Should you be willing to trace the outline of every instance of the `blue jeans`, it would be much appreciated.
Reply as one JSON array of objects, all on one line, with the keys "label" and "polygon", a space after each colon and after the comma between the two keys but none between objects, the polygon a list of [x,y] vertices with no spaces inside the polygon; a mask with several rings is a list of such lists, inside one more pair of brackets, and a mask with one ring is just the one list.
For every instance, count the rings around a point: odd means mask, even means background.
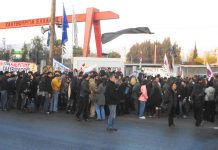
[{"label": "blue jeans", "polygon": [[108,117],[108,124],[107,128],[114,128],[114,120],[116,117],[116,105],[108,105],[110,113]]},{"label": "blue jeans", "polygon": [[7,94],[7,90],[2,90],[1,92],[0,90],[1,98],[1,105],[2,109],[7,109],[7,100],[8,98]]},{"label": "blue jeans", "polygon": [[53,92],[52,97],[50,109],[51,112],[58,112],[58,100],[59,92]]},{"label": "blue jeans", "polygon": [[97,105],[96,103],[96,110],[97,116],[97,120],[105,120],[105,114],[104,105]]},{"label": "blue jeans", "polygon": [[47,92],[45,92],[45,98],[43,110],[45,112],[49,111],[49,110],[51,106],[50,107],[51,103],[50,105],[51,101],[51,95],[49,98],[49,93]]},{"label": "blue jeans", "polygon": [[139,111],[139,117],[140,117],[144,116],[144,112],[146,103],[145,101],[138,101],[140,102],[139,106],[140,104]]}]

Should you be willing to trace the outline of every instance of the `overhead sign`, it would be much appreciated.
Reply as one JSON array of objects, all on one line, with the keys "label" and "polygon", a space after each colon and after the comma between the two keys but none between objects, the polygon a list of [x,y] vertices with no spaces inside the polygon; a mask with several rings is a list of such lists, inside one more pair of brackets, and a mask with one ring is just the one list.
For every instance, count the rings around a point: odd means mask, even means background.
[{"label": "overhead sign", "polygon": [[[47,18],[40,18],[32,19],[22,20],[14,21],[4,22],[0,22],[0,29],[18,28],[23,27],[41,26],[45,25],[49,25],[50,23],[50,17],[45,17]],[[97,20],[116,19],[120,17],[116,14],[110,11],[106,11],[102,12],[95,12],[94,18],[95,22]],[[76,14],[76,18],[77,22],[82,22],[86,21],[86,14]],[[55,23],[57,24],[61,24],[62,22],[62,16],[58,16],[56,17],[55,18]],[[69,22],[72,22],[72,15],[67,15],[67,18]]]},{"label": "overhead sign", "polygon": [[19,72],[23,71],[28,72],[28,71],[37,72],[37,68],[36,64],[27,62],[9,62],[1,60],[0,61],[0,71],[6,72],[4,71],[15,72]]}]

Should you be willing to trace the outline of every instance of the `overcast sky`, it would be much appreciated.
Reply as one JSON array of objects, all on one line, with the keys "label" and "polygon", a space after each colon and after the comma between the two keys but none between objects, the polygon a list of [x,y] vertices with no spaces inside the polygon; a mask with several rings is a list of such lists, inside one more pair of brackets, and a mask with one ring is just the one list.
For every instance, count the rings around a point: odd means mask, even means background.
[{"label": "overcast sky", "polygon": [[[121,30],[126,28],[141,27],[145,26],[149,27],[151,31],[156,34],[151,35],[146,34],[128,35],[123,35],[108,43],[103,45],[103,51],[113,50],[118,50],[122,53],[129,50],[130,47],[137,42],[142,42],[147,40],[156,41],[163,41],[163,38],[170,37],[171,41],[177,43],[184,51],[193,50],[196,41],[198,51],[211,50],[218,47],[218,17],[217,0],[106,0],[56,0],[56,16],[62,16],[62,4],[64,3],[67,15],[72,14],[72,6],[74,6],[76,13],[86,13],[86,8],[93,7],[100,9],[100,11],[112,11],[120,15],[120,19],[101,21],[101,29],[102,33]],[[20,20],[45,17],[49,17],[51,13],[51,0],[0,0],[1,3],[0,8],[0,22]],[[22,46],[22,43],[31,41],[29,40],[38,35],[42,36],[46,39],[47,35],[42,35],[40,31],[40,27],[31,27],[27,28],[0,30],[0,39],[6,38],[6,44],[17,44]],[[84,33],[84,23],[78,23],[79,32],[78,37],[79,45],[83,47]],[[96,50],[94,40],[94,36],[92,36],[90,46],[91,50]],[[69,41],[67,43],[67,47],[71,48],[71,28],[68,32]],[[58,38],[61,38],[61,29],[56,29]]]}]

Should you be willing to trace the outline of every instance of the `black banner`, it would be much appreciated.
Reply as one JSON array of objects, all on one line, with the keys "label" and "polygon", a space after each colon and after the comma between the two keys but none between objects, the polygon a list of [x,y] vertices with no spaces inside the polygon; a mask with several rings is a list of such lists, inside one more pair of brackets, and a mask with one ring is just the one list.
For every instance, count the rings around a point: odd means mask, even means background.
[{"label": "black banner", "polygon": [[102,43],[104,44],[118,37],[123,34],[155,34],[153,33],[152,33],[148,27],[139,27],[135,28],[130,28],[122,30],[115,32],[111,32],[102,34],[101,40],[102,38]]}]

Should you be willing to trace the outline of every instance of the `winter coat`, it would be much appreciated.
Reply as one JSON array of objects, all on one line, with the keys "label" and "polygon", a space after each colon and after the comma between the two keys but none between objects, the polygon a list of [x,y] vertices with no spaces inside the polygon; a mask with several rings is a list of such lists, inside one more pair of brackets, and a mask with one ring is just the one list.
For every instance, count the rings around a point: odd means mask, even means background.
[{"label": "winter coat", "polygon": [[213,82],[213,85],[215,89],[215,99],[217,102],[218,98],[218,79],[216,77]]},{"label": "winter coat", "polygon": [[159,107],[162,102],[162,92],[161,87],[157,84],[153,83],[152,86],[150,100],[152,102],[150,102],[152,106],[158,106]]},{"label": "winter coat", "polygon": [[46,91],[50,93],[52,93],[52,88],[51,83],[53,78],[51,76],[51,78],[47,76],[46,79]]},{"label": "winter coat", "polygon": [[8,93],[14,94],[16,90],[16,82],[15,78],[11,77],[12,78],[8,78]]},{"label": "winter coat", "polygon": [[19,93],[20,93],[21,89],[22,77],[18,77],[15,83],[16,85],[15,84],[16,88],[16,92]]},{"label": "winter coat", "polygon": [[204,92],[204,86],[202,84],[196,83],[195,85],[194,83],[193,90],[191,96],[191,97],[193,101],[194,106],[198,107],[202,107],[203,105],[205,93]]},{"label": "winter coat", "polygon": [[76,87],[77,91],[76,89],[76,96],[78,100],[80,96],[80,91],[82,80],[83,79],[77,78]]},{"label": "winter coat", "polygon": [[138,93],[140,90],[141,84],[138,82],[133,86],[132,91],[131,98],[135,100],[138,100]]},{"label": "winter coat", "polygon": [[115,105],[119,104],[119,101],[117,92],[115,83],[110,80],[107,82],[105,93],[105,96],[106,104],[111,105]]},{"label": "winter coat", "polygon": [[89,81],[84,79],[83,79],[81,83],[80,92],[80,97],[86,98],[89,97],[90,92],[91,94],[89,87]]},{"label": "winter coat", "polygon": [[8,90],[8,77],[4,76],[0,78],[0,90],[4,91],[2,90]]},{"label": "winter coat", "polygon": [[165,91],[165,95],[164,104],[167,104],[167,110],[168,114],[170,114],[172,109],[172,108],[176,108],[177,95],[175,91],[174,91],[170,88],[169,88]]},{"label": "winter coat", "polygon": [[127,83],[121,83],[121,84],[118,89],[118,96],[121,103],[125,102],[125,89],[127,85],[125,84]]},{"label": "winter coat", "polygon": [[215,99],[215,88],[211,86],[210,86],[206,88],[205,91],[205,101],[214,101]]},{"label": "winter coat", "polygon": [[71,96],[72,94],[75,95],[79,89],[77,89],[77,78],[76,77],[72,77],[71,80],[70,85],[71,83]]},{"label": "winter coat", "polygon": [[39,82],[39,91],[46,91],[47,89],[46,83],[46,79],[47,77],[46,76],[42,76]]},{"label": "winter coat", "polygon": [[37,82],[35,78],[31,79],[27,76],[26,76],[22,79],[21,84],[21,92],[28,96],[30,98],[34,98],[36,97],[37,89]]},{"label": "winter coat", "polygon": [[69,86],[68,80],[65,76],[63,79],[62,77],[62,80],[60,88],[60,93],[63,94],[67,94],[68,92],[68,84]]},{"label": "winter coat", "polygon": [[90,100],[93,101],[94,99],[95,87],[96,89],[95,79],[91,78],[89,81],[89,88],[91,93],[90,94]]},{"label": "winter coat", "polygon": [[181,82],[177,83],[177,99],[178,101],[182,101],[184,97],[183,96],[183,88],[181,84]]},{"label": "winter coat", "polygon": [[96,104],[99,105],[105,105],[106,101],[105,103],[105,95],[104,95],[106,88],[107,87],[102,84],[104,83],[101,83],[96,87],[95,92],[95,97],[94,95],[95,98],[94,99],[96,100]]},{"label": "winter coat", "polygon": [[61,80],[59,77],[56,77],[52,79],[51,84],[52,90],[56,92],[60,92]]},{"label": "winter coat", "polygon": [[30,92],[30,98],[35,98],[37,93],[37,85],[38,87],[37,83],[38,84],[36,79],[34,78],[30,80],[30,86],[29,84]]},{"label": "winter coat", "polygon": [[139,96],[138,100],[141,101],[147,101],[148,97],[146,86],[147,85],[142,85],[140,91],[141,89],[141,93],[143,93]]}]

